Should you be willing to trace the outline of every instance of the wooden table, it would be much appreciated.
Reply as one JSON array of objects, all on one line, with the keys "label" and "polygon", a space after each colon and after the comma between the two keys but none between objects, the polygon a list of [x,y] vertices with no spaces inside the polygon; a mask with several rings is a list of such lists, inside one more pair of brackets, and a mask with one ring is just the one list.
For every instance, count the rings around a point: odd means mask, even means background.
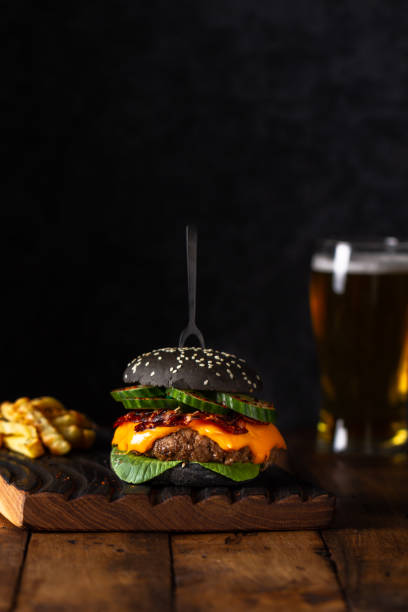
[{"label": "wooden table", "polygon": [[320,484],[338,496],[336,517],[332,527],[323,531],[192,534],[138,533],[31,533],[14,528],[0,517],[0,612],[11,610],[51,612],[71,611],[152,610],[164,611],[239,610],[352,610],[383,611],[408,610],[408,460],[406,455],[392,458],[357,458],[314,455],[307,435],[289,437],[292,458],[297,470],[306,478],[313,474]]}]

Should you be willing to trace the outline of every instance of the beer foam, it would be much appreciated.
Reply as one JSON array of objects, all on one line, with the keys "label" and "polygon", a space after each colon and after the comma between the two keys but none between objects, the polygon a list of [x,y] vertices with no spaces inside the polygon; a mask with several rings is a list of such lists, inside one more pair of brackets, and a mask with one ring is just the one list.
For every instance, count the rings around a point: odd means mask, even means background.
[{"label": "beer foam", "polygon": [[[408,253],[362,253],[352,253],[347,269],[347,274],[376,274],[399,273],[408,273]],[[311,263],[311,270],[318,272],[328,272],[332,273],[334,270],[334,258],[324,254],[317,253],[313,257]]]}]

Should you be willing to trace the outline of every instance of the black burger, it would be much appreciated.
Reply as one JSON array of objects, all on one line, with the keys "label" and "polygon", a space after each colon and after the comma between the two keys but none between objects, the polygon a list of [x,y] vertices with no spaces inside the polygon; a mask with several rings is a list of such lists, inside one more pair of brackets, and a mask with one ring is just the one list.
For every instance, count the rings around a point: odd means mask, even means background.
[{"label": "black burger", "polygon": [[261,377],[242,360],[234,355],[213,349],[187,347],[183,348],[162,348],[141,355],[130,362],[122,376],[126,386],[112,391],[112,397],[130,411],[116,420],[111,457],[112,468],[121,480],[136,484],[151,481],[158,484],[176,484],[190,486],[209,486],[221,484],[235,484],[252,480],[271,465],[286,467],[286,444],[275,424],[275,411],[273,405],[256,399],[262,385]]}]

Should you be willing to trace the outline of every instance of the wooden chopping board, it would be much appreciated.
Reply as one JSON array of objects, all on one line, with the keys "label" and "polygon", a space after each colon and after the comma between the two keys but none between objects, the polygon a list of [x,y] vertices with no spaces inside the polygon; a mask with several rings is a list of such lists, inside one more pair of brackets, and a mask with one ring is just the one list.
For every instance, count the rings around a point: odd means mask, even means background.
[{"label": "wooden chopping board", "polygon": [[33,460],[4,449],[0,450],[0,513],[16,526],[49,531],[147,531],[206,532],[232,530],[297,530],[323,528],[329,524],[334,514],[335,500],[334,496],[310,484],[299,481],[292,475],[276,467],[276,472],[266,486],[248,486],[193,488],[169,486],[130,485],[120,481],[109,467],[110,444],[104,441],[96,450],[79,453],[72,453],[64,457],[46,456]]}]

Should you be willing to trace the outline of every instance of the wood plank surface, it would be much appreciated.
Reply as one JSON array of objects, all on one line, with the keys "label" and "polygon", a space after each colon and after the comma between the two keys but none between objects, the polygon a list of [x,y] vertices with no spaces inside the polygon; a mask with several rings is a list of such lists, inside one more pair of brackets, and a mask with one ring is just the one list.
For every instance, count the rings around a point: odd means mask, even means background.
[{"label": "wood plank surface", "polygon": [[407,526],[406,516],[408,501],[408,487],[404,486],[408,479],[408,454],[400,454],[392,456],[350,456],[339,454],[320,454],[314,452],[313,437],[296,435],[289,438],[291,462],[301,478],[310,479],[311,476],[317,484],[336,495],[336,508],[335,519],[329,527],[334,528],[352,528],[383,527],[388,524],[392,516],[392,526]]},{"label": "wood plank surface", "polygon": [[345,610],[345,603],[322,541],[316,532],[278,533],[176,535],[171,538],[173,555],[175,586],[175,608],[178,612],[219,611],[231,610],[235,612],[251,610],[261,611],[320,610],[327,612]]},{"label": "wood plank surface", "polygon": [[0,612],[7,612],[11,609],[19,582],[20,570],[22,566],[28,536],[27,532],[15,529],[4,528],[0,530]]},{"label": "wood plank surface", "polygon": [[343,529],[326,530],[322,532],[322,536],[329,550],[348,603],[353,610],[377,612],[408,609],[408,519],[407,515],[408,501],[408,490],[403,484],[408,482],[408,465],[405,457],[397,456],[393,457],[362,458],[358,460],[352,457],[334,458],[322,470],[326,470],[331,463],[329,474],[340,497],[338,514],[336,524]]},{"label": "wood plank surface", "polygon": [[408,610],[408,529],[404,528],[389,528],[330,530],[325,531],[323,536],[337,569],[340,581],[351,609],[357,611],[385,611]]},{"label": "wood plank surface", "polygon": [[12,523],[6,519],[3,515],[0,514],[0,529],[5,528],[10,528],[14,527]]},{"label": "wood plank surface", "polygon": [[160,610],[164,612],[170,609],[171,597],[171,575],[168,537],[163,534],[110,533],[96,534],[89,533],[63,534],[33,534],[29,546],[16,608],[20,612],[30,612],[37,610],[42,612],[109,611],[128,611],[137,609],[143,611]]},{"label": "wood plank surface", "polygon": [[311,472],[322,487],[326,486],[337,495],[336,514],[332,529],[322,530],[322,536],[328,549],[339,580],[350,608],[354,610],[376,612],[408,609],[408,486],[408,458],[406,454],[373,457],[338,455],[322,455],[314,453],[312,441],[298,436],[292,440],[292,457],[298,471],[306,478]]}]

